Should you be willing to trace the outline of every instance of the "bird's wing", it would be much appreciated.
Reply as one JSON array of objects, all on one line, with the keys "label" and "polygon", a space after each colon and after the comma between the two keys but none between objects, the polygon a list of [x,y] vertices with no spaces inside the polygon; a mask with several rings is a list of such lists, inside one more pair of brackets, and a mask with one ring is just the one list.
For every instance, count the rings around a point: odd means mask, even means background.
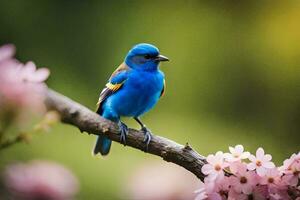
[{"label": "bird's wing", "polygon": [[164,78],[163,82],[163,86],[160,96],[161,98],[165,93],[166,87],[166,83]]},{"label": "bird's wing", "polygon": [[108,82],[105,86],[105,87],[100,94],[99,99],[97,103],[97,108],[96,112],[101,115],[102,113],[102,103],[111,95],[115,92],[119,90],[127,79],[127,72],[131,69],[124,63],[122,63],[112,74]]}]

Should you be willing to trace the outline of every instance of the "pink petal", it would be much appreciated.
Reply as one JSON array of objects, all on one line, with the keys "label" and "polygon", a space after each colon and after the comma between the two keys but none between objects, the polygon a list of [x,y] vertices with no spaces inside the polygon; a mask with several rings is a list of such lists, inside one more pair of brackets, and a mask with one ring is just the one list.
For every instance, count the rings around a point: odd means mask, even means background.
[{"label": "pink petal", "polygon": [[270,161],[272,158],[273,157],[269,154],[266,154],[264,157],[264,161]]},{"label": "pink petal", "polygon": [[223,180],[218,184],[220,189],[225,190],[223,191],[228,191],[230,187],[230,178],[226,176],[224,176]]},{"label": "pink petal", "polygon": [[248,184],[245,184],[242,188],[243,193],[246,194],[251,194],[252,192],[252,186]]},{"label": "pink petal", "polygon": [[229,149],[230,153],[234,154],[235,153],[235,149],[233,147],[229,146]]},{"label": "pink petal", "polygon": [[245,159],[249,158],[250,154],[249,152],[243,152],[241,156],[241,159]]},{"label": "pink petal", "polygon": [[207,195],[204,193],[200,193],[196,196],[195,200],[206,200],[207,199]]},{"label": "pink petal", "polygon": [[[275,178],[275,177],[279,176],[279,172],[277,168],[276,168],[272,168],[268,170],[268,174],[273,177]],[[275,167],[275,165],[273,166]]]},{"label": "pink petal", "polygon": [[293,167],[298,171],[300,171],[300,162],[297,162],[293,164]]},{"label": "pink petal", "polygon": [[206,178],[208,178],[206,179],[212,182],[214,182],[218,176],[218,174],[214,173],[209,174]]},{"label": "pink petal", "polygon": [[256,169],[257,174],[262,177],[266,174],[266,169],[264,167],[260,167]]},{"label": "pink petal", "polygon": [[213,171],[213,166],[209,164],[205,164],[202,168],[201,170],[202,172],[203,173],[207,175],[212,173]]},{"label": "pink petal", "polygon": [[219,183],[223,180],[225,176],[223,171],[218,171],[220,172],[216,173],[217,177],[216,175],[216,182]]},{"label": "pink petal", "polygon": [[252,162],[256,162],[256,157],[253,155],[249,155],[249,160]]},{"label": "pink petal", "polygon": [[210,176],[211,175],[207,176],[204,180],[206,193],[212,193],[215,189],[216,184],[215,183],[215,178],[212,179]]},{"label": "pink petal", "polygon": [[249,182],[249,184],[252,184],[250,185],[255,186],[258,182],[259,178],[255,172],[254,171],[250,171],[246,173],[246,176]]},{"label": "pink petal", "polygon": [[213,165],[216,163],[216,160],[214,155],[210,154],[209,156],[208,154],[206,161],[207,159],[207,162]]},{"label": "pink petal", "polygon": [[242,191],[242,187],[239,181],[237,180],[236,184],[233,185],[234,189],[237,193],[241,193]]},{"label": "pink petal", "polygon": [[289,178],[284,178],[288,180],[286,181],[290,184],[288,185],[295,186],[298,184],[298,177],[290,175],[291,176],[286,176]]},{"label": "pink petal", "polygon": [[224,153],[224,158],[227,159],[231,159],[233,157],[232,154],[228,153]]},{"label": "pink petal", "polygon": [[241,145],[236,145],[235,147],[236,153],[237,151],[240,155],[244,150],[244,147]]},{"label": "pink petal", "polygon": [[241,175],[245,175],[247,171],[247,167],[246,164],[242,163],[243,164],[239,165],[239,174]]},{"label": "pink petal", "polygon": [[230,164],[226,162],[223,162],[221,165],[222,169],[223,169],[229,166]]},{"label": "pink petal", "polygon": [[232,172],[236,175],[244,176],[245,172],[246,174],[247,168],[247,167],[245,163],[237,162],[236,162],[230,165],[230,167],[231,172]]},{"label": "pink petal", "polygon": [[255,170],[256,169],[256,165],[253,163],[249,163],[247,166],[248,170]]},{"label": "pink petal", "polygon": [[36,68],[36,66],[34,62],[31,61],[27,62],[24,66],[24,71],[29,72],[27,73],[31,73],[35,72]]},{"label": "pink petal", "polygon": [[35,82],[41,82],[45,81],[48,77],[50,73],[49,69],[45,68],[39,68],[35,73],[33,78],[32,81]]},{"label": "pink petal", "polygon": [[218,151],[215,156],[215,158],[218,163],[223,162],[224,156],[223,157],[223,152],[222,151]]},{"label": "pink petal", "polygon": [[269,169],[276,167],[275,166],[273,162],[264,162],[266,163],[262,163],[262,166],[266,168],[270,168]]},{"label": "pink petal", "polygon": [[261,185],[267,185],[268,183],[268,178],[265,176],[261,178],[259,182]]},{"label": "pink petal", "polygon": [[16,49],[14,45],[10,44],[6,44],[8,45],[4,45],[0,47],[0,61],[6,60],[7,59],[12,58],[12,57],[15,53]]},{"label": "pink petal", "polygon": [[267,199],[268,195],[268,187],[266,186],[257,186],[254,188],[253,197],[254,195],[254,199],[261,200]]},{"label": "pink petal", "polygon": [[256,152],[256,158],[261,160],[264,156],[265,153],[264,152],[263,148],[259,147]]},{"label": "pink petal", "polygon": [[230,172],[234,174],[236,174],[238,171],[238,165],[235,163],[230,163],[229,168],[230,168]]},{"label": "pink petal", "polygon": [[222,200],[222,198],[219,194],[215,192],[215,193],[210,194],[209,197],[210,200]]}]

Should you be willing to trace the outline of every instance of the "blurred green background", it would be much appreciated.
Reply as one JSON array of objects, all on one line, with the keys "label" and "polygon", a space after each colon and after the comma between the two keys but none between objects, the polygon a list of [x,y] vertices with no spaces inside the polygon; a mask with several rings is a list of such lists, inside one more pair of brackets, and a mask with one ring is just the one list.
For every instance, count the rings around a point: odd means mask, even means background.
[{"label": "blurred green background", "polygon": [[[100,92],[111,73],[123,60],[126,53],[134,44],[142,42],[152,43],[159,47],[162,53],[170,58],[171,62],[162,64],[161,69],[165,72],[167,85],[166,93],[154,110],[144,116],[144,121],[153,132],[181,143],[189,142],[196,150],[205,155],[221,150],[226,151],[229,145],[242,144],[253,153],[260,146],[273,155],[274,161],[278,164],[293,153],[300,151],[300,11],[300,1],[228,1],[222,0],[204,1],[116,1],[0,0],[0,44],[12,43],[17,46],[17,57],[23,61],[33,60],[39,66],[50,67],[51,75],[48,81],[48,86],[94,110]],[[160,159],[118,144],[113,144],[111,154],[104,159],[91,157],[91,150],[96,137],[81,133],[76,128],[65,125],[56,125],[49,134],[41,134],[34,137],[30,145],[19,144],[0,153],[0,168],[15,160],[46,159],[54,160],[67,166],[79,177],[81,188],[78,199],[127,199],[122,193],[126,178],[143,162]],[[125,120],[130,126],[138,128],[137,124],[131,120]]]}]

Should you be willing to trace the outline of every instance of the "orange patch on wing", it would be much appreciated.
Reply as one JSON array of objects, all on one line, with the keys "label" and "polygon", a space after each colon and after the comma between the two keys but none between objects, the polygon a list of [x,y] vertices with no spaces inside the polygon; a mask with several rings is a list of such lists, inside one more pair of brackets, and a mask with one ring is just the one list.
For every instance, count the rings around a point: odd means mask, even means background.
[{"label": "orange patch on wing", "polygon": [[109,82],[110,83],[105,84],[107,85],[105,86],[114,92],[118,90],[123,84],[123,82],[119,84],[113,84]]}]

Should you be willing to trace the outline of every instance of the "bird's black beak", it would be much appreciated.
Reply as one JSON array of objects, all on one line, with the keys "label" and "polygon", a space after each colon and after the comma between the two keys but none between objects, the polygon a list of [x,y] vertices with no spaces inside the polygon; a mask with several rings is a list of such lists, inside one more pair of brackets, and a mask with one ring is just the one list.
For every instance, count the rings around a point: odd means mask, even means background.
[{"label": "bird's black beak", "polygon": [[160,62],[165,61],[169,61],[169,60],[166,56],[160,55],[159,55],[155,57],[155,60]]}]

